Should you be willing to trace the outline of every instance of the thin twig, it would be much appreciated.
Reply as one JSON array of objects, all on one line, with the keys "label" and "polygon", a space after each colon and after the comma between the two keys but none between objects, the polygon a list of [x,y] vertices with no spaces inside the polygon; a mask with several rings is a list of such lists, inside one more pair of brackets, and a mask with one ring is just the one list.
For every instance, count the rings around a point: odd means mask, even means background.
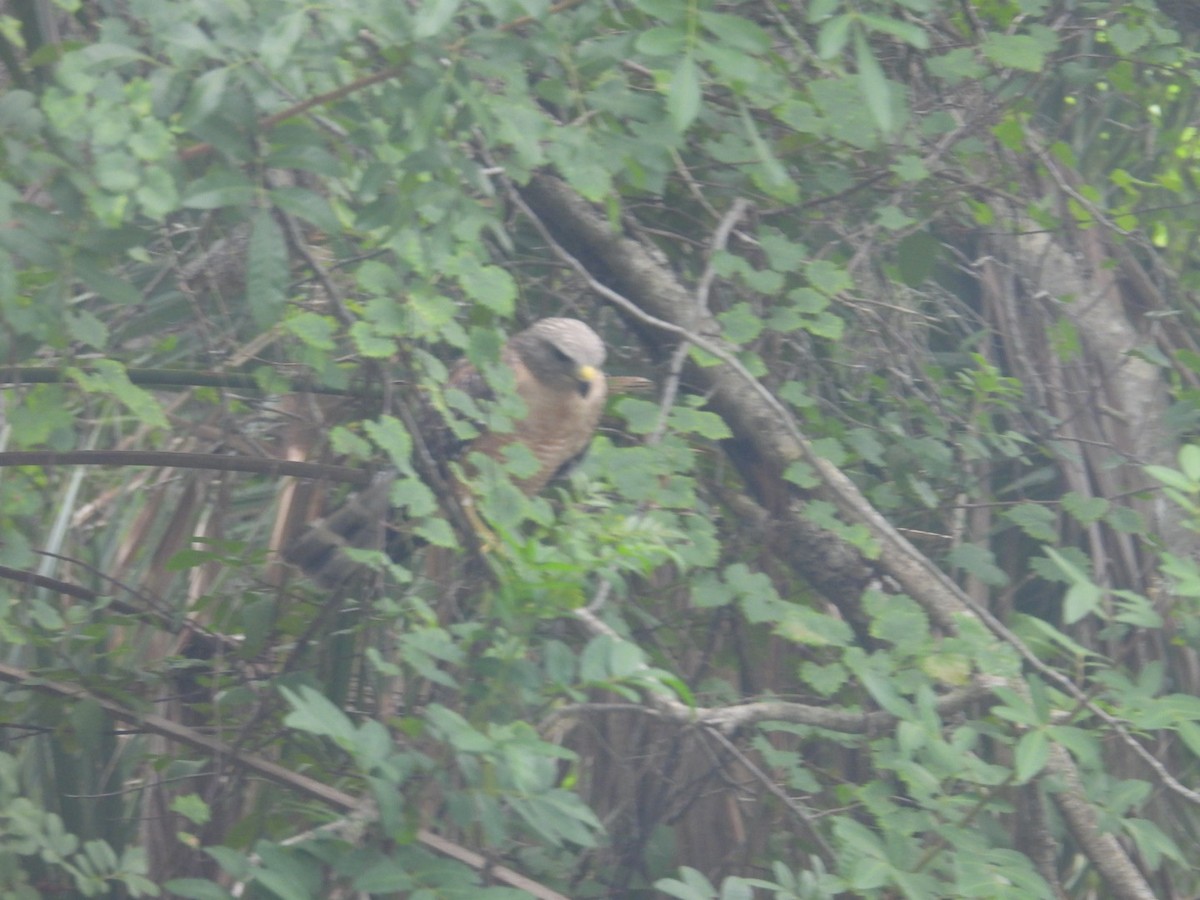
[{"label": "thin twig", "polygon": [[830,871],[837,867],[837,855],[821,835],[812,816],[781,788],[752,760],[740,748],[718,731],[709,728],[705,733],[722,745],[725,750],[732,755],[772,794],[777,797],[797,820],[802,823],[809,836],[816,845],[822,860]]},{"label": "thin twig", "polygon": [[696,303],[702,309],[707,309],[711,287],[716,275],[715,260],[719,252],[724,250],[733,229],[749,208],[749,202],[743,198],[737,197],[721,220],[713,236],[705,268],[698,283],[696,291]]}]

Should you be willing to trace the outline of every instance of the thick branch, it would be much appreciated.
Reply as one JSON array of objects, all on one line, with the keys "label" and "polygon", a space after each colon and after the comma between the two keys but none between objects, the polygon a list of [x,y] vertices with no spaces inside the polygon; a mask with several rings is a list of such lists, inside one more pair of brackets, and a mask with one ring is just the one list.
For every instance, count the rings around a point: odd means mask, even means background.
[{"label": "thick branch", "polygon": [[[247,374],[179,369],[141,368],[128,368],[124,371],[131,383],[152,388],[218,387],[263,394],[263,388],[255,376]],[[0,385],[18,385],[48,383],[74,384],[74,378],[63,368],[40,366],[14,366],[0,368]],[[371,397],[379,395],[378,389],[350,390],[330,387],[305,379],[289,379],[287,384],[290,391],[337,396]],[[86,365],[80,369],[86,374],[91,371]]]},{"label": "thick branch", "polygon": [[1115,896],[1123,900],[1154,900],[1155,895],[1130,861],[1116,838],[1103,830],[1097,813],[1085,797],[1078,771],[1065,749],[1058,745],[1052,745],[1047,769],[1062,780],[1064,787],[1052,794],[1054,802],[1072,834],[1092,862],[1101,873]]},{"label": "thick branch", "polygon": [[[708,708],[689,706],[663,693],[647,692],[648,714],[683,725],[699,725],[729,735],[762,722],[773,721],[804,725],[850,734],[882,733],[896,725],[897,717],[884,711],[856,712],[818,707],[789,701],[771,700]],[[940,715],[947,716],[960,711],[972,703],[990,700],[991,685],[979,683],[950,692],[938,699],[936,707]],[[592,636],[604,635],[620,641],[620,636],[590,610],[585,608],[575,610],[575,616]],[[561,716],[594,708],[590,703],[558,710]]]}]

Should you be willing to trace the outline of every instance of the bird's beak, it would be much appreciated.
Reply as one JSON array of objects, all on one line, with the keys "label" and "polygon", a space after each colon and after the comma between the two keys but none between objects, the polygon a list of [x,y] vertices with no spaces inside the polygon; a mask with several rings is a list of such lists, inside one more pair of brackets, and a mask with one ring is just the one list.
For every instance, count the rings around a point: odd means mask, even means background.
[{"label": "bird's beak", "polygon": [[596,368],[588,365],[581,365],[575,370],[575,375],[578,385],[578,389],[581,396],[586,396],[588,393],[592,384],[599,378],[600,374]]}]

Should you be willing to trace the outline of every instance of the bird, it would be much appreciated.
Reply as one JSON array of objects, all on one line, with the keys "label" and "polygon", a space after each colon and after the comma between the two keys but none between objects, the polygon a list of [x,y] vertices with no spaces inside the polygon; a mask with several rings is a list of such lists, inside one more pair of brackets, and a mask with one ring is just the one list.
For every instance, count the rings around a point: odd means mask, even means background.
[{"label": "bird", "polygon": [[[603,340],[588,324],[576,318],[544,317],[508,339],[500,354],[500,362],[513,372],[516,394],[524,401],[525,413],[506,431],[485,431],[465,444],[447,439],[445,423],[421,423],[440,434],[422,434],[425,445],[442,457],[436,460],[441,467],[460,459],[466,475],[473,474],[470,459],[476,452],[499,462],[512,444],[525,445],[538,464],[533,472],[512,481],[528,497],[536,494],[558,475],[570,469],[584,455],[596,431],[609,390],[603,367],[607,355]],[[377,474],[368,487],[328,515],[308,526],[285,550],[284,556],[324,587],[335,587],[363,569],[340,551],[346,547],[380,547],[389,509],[388,496],[397,472],[390,470]],[[474,400],[492,399],[492,391],[483,374],[465,359],[453,368],[445,388],[460,390]],[[459,500],[469,503],[464,484],[451,478]]]}]

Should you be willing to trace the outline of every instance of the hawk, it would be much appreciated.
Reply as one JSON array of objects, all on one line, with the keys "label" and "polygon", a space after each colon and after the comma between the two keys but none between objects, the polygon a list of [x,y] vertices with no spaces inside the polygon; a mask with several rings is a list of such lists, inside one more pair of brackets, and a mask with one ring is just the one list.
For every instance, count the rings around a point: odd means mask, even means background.
[{"label": "hawk", "polygon": [[[554,317],[542,319],[510,338],[501,351],[500,360],[513,371],[516,392],[524,402],[526,413],[508,432],[485,432],[461,448],[467,457],[476,451],[499,461],[508,446],[518,442],[528,448],[539,465],[534,473],[513,482],[528,495],[534,495],[584,454],[594,434],[607,396],[607,382],[602,369],[607,354],[602,339],[586,324],[578,319]],[[339,551],[344,547],[379,547],[388,508],[388,492],[395,472],[379,475],[368,490],[357,495],[327,517],[310,525],[287,549],[284,556],[326,587],[338,585],[360,568]],[[474,399],[488,399],[492,393],[482,374],[465,360],[453,370],[446,388],[458,388]],[[426,438],[426,444],[437,449],[451,442]]]}]

